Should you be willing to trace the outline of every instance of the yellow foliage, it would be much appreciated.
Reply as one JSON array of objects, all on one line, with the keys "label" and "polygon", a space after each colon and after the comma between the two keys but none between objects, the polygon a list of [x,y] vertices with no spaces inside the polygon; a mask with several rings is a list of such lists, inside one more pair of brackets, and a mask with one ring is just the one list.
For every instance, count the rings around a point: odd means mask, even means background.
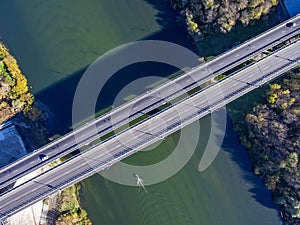
[{"label": "yellow foliage", "polygon": [[7,102],[3,101],[0,105],[0,108],[6,108],[8,106]]},{"label": "yellow foliage", "polygon": [[289,103],[290,105],[294,103],[296,100],[295,98],[291,98],[289,101]]},{"label": "yellow foliage", "polygon": [[281,88],[281,85],[276,83],[272,84],[269,85],[269,86],[271,90],[277,90]]},{"label": "yellow foliage", "polygon": [[272,94],[270,95],[268,101],[270,102],[268,103],[274,104],[278,96],[276,95],[278,94],[273,93],[275,94]]},{"label": "yellow foliage", "polygon": [[271,0],[271,4],[274,6],[275,5],[277,5],[278,1],[279,0]]},{"label": "yellow foliage", "polygon": [[290,90],[286,89],[287,90],[282,91],[282,94],[290,94]]},{"label": "yellow foliage", "polygon": [[[12,107],[14,112],[24,110],[29,112],[34,101],[34,97],[29,91],[27,80],[20,70],[16,60],[12,55],[10,55],[8,51],[2,43],[0,43],[0,57],[1,63],[3,63],[2,67],[5,71],[6,76],[3,81],[4,84],[10,86],[0,94],[0,99],[7,98],[7,103],[1,103],[1,107],[5,109]],[[29,117],[34,119],[40,117],[40,112],[36,109],[29,113]]]},{"label": "yellow foliage", "polygon": [[20,101],[27,103],[28,106],[29,104],[29,106],[33,104],[34,98],[32,94],[28,93],[23,93],[20,97]]},{"label": "yellow foliage", "polygon": [[21,72],[16,61],[11,55],[7,55],[3,60],[6,66],[8,71],[11,75],[16,81],[16,85],[12,88],[12,92],[17,96],[27,92],[28,90],[27,81],[25,77]]},{"label": "yellow foliage", "polygon": [[286,109],[288,107],[288,103],[286,102],[284,102],[281,106],[282,109]]},{"label": "yellow foliage", "polygon": [[8,52],[4,45],[1,43],[0,44],[0,58],[2,58],[6,56],[7,56]]}]

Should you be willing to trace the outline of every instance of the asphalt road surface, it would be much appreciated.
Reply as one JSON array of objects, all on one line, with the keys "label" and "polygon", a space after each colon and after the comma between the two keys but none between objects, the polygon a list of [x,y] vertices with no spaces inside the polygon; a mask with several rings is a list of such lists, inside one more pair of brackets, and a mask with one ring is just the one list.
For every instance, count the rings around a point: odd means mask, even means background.
[{"label": "asphalt road surface", "polygon": [[258,87],[294,67],[300,64],[300,40],[257,62],[226,78],[217,83],[195,93],[191,96],[184,99],[131,127],[82,153],[80,157],[75,157],[65,162],[0,196],[0,219],[3,219],[37,201],[45,198],[49,195],[59,191],[92,175],[131,155],[140,150],[159,140],[163,137],[176,131],[234,100],[246,93]]},{"label": "asphalt road surface", "polygon": [[[283,23],[260,35],[221,55],[208,62],[191,69],[189,72],[146,93],[100,117],[84,125],[79,128],[27,155],[13,163],[5,167],[0,170],[0,189],[12,183],[28,173],[37,169],[46,164],[71,152],[124,125],[128,124],[128,122],[170,101],[192,89],[210,80],[214,77],[236,66],[262,51],[276,45],[300,32],[300,26],[288,27],[285,25],[291,21],[300,24],[300,15],[290,20]],[[49,160],[41,161],[39,156],[43,154],[47,155]],[[76,134],[76,141],[74,136]]]}]

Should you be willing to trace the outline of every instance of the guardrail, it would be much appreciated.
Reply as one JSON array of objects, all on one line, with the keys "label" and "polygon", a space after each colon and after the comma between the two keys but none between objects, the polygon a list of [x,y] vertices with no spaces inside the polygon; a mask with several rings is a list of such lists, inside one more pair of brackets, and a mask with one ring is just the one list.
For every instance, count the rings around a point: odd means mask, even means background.
[{"label": "guardrail", "polygon": [[[120,160],[136,152],[137,150],[150,142],[150,144],[162,134],[171,132],[172,133],[180,129],[181,129],[183,123],[190,123],[209,113],[208,108],[212,108],[210,105],[205,108],[197,110],[196,112],[188,116],[179,122],[175,122],[168,127],[162,130],[154,137],[145,138],[145,141],[142,141],[124,150],[120,153],[115,154],[108,158],[96,164],[93,168],[89,167],[89,168],[64,181],[56,186],[55,187],[56,190],[50,189],[39,194],[15,206],[8,211],[2,213],[0,216],[1,219],[8,217],[12,213],[26,207],[29,204],[35,201],[41,200],[49,194],[57,192],[57,189],[62,189],[67,187],[95,173],[96,171],[104,169],[112,163]],[[273,78],[294,67],[299,63],[300,57],[297,57],[294,61],[288,62],[279,68],[262,76],[254,81],[254,84],[259,83],[263,83],[266,77]],[[253,85],[247,85],[233,92],[214,103],[213,106],[222,106],[238,97],[243,93],[247,92],[257,87]],[[193,94],[193,96],[199,94],[204,91],[202,89],[198,92]],[[180,103],[176,103],[168,108],[175,107],[175,105]],[[46,172],[46,173],[57,168],[55,167]],[[156,114],[159,114],[167,110],[167,108],[161,112]],[[64,164],[67,163],[70,159],[62,163]],[[95,167],[96,165],[98,168],[95,172]],[[182,102],[187,100],[187,98],[181,101]],[[132,127],[138,126],[137,124]],[[25,183],[32,181],[30,180]],[[276,55],[274,53],[272,56]]]},{"label": "guardrail", "polygon": [[[72,136],[78,132],[93,124],[97,123],[97,122],[126,107],[130,104],[133,104],[139,100],[144,97],[151,96],[152,92],[153,91],[149,91],[142,94],[137,97],[114,109],[106,113],[95,119],[90,121],[68,133],[51,142],[36,150],[20,158],[16,161],[1,168],[0,173],[12,167],[16,164],[21,162],[29,158],[34,154],[38,154],[47,148],[54,146],[61,141],[67,138]],[[191,73],[200,68],[204,66],[204,67],[208,65],[215,60],[221,58],[238,49],[243,47],[253,41],[283,26],[288,22],[293,21],[296,19],[300,18],[297,14],[296,16],[277,25],[271,29],[264,32],[244,42],[238,46],[223,53],[215,57],[211,60],[205,63],[203,63],[198,66],[192,68],[187,72],[183,75],[179,76],[172,80],[172,82],[176,82],[177,80],[182,79],[183,76],[187,76]],[[165,86],[169,84],[169,82],[165,82],[156,87],[153,92],[157,91],[161,89]],[[62,152],[61,156],[67,154],[77,149],[70,146],[70,150]],[[299,29],[292,34],[285,36],[282,41],[286,40],[294,35]],[[241,63],[242,62],[232,64],[229,68],[227,66],[226,70],[228,70]],[[246,56],[249,58],[257,54],[258,50]],[[273,42],[267,48],[277,45],[279,43]],[[41,166],[46,164],[49,162],[41,162]],[[221,73],[226,69],[221,69],[222,70],[217,72]],[[212,74],[210,74],[205,77],[208,77]],[[77,148],[82,147],[81,145]]]}]

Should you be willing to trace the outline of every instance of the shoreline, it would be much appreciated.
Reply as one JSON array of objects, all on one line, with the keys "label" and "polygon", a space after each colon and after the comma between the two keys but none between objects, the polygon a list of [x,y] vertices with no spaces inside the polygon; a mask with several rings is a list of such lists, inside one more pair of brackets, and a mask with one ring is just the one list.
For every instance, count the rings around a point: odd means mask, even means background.
[{"label": "shoreline", "polygon": [[[249,145],[250,139],[246,137],[247,135],[246,128],[246,124],[247,116],[243,118],[235,119],[230,115],[228,115],[233,122],[233,131],[237,133],[239,140],[241,144],[247,151],[250,161],[253,166],[253,173],[257,175],[264,180],[265,185],[267,189],[271,191],[272,195],[272,200],[278,207],[278,212],[282,219],[285,224],[289,225],[300,224],[300,200],[297,199],[293,193],[290,197],[282,197],[282,193],[278,194],[274,187],[270,186],[266,180],[266,175],[261,175],[255,167],[257,167],[257,163],[253,154],[253,150]],[[201,29],[201,25],[194,18],[196,16],[189,11],[189,6],[187,2],[185,6],[177,6],[178,2],[173,2],[172,0],[168,0],[175,11],[181,9],[180,13],[181,17],[180,21],[184,24],[188,35],[195,46],[200,47],[198,46],[205,38],[205,36],[215,35],[217,34],[203,34],[203,29]],[[287,15],[280,11],[284,10],[281,9],[282,5],[280,5],[271,11],[273,11],[273,15],[268,16],[268,19],[275,20],[276,24],[276,16],[274,12],[276,10],[282,17],[286,17]],[[297,168],[298,162],[296,155],[292,155],[294,160],[295,156],[296,158],[294,161],[293,167]],[[253,107],[258,107],[264,103],[256,103]],[[223,33],[235,32],[234,28]],[[272,98],[271,96],[271,101],[277,101],[272,99],[276,98],[274,92]],[[249,114],[252,111],[248,109],[245,113]],[[267,23],[268,20],[262,20]],[[242,126],[238,126],[238,124],[243,124]],[[272,20],[271,23],[275,23]],[[265,90],[262,92],[266,92]],[[299,156],[299,152],[297,155]],[[300,198],[298,195],[298,199]],[[269,100],[270,102],[270,95]]]},{"label": "shoreline", "polygon": [[300,67],[298,66],[285,74],[285,76],[277,79],[270,84],[265,97],[268,101],[265,103],[257,104],[253,109],[248,112],[244,119],[236,122],[234,126],[239,135],[239,139],[242,145],[247,149],[253,165],[253,172],[263,179],[266,187],[272,191],[272,198],[274,203],[278,205],[283,219],[287,225],[300,224],[300,197],[298,193],[300,190],[299,180],[300,170],[298,160],[300,151],[299,148],[298,137],[295,133],[299,128],[300,109],[299,86]]},{"label": "shoreline", "polygon": [[[51,124],[51,118],[53,115],[47,110],[47,106],[42,103],[33,96],[30,92],[25,75],[23,75],[19,67],[15,58],[10,54],[8,49],[2,41],[0,41],[0,99],[3,100],[0,107],[0,124],[10,120],[12,121],[19,133],[26,147],[26,152],[28,153],[50,142],[48,129]],[[90,225],[92,224],[87,217],[87,214],[80,203],[80,198],[79,193],[80,187],[80,183],[68,188],[54,198],[58,200],[63,193],[70,201],[79,202],[75,212],[72,208],[69,209],[71,217],[77,214],[78,222],[82,221],[86,224]],[[19,212],[22,217],[30,218],[33,209],[31,206]],[[70,192],[69,195],[65,195],[67,189],[74,189],[74,192]],[[52,224],[60,224],[59,221],[52,221]],[[47,212],[47,217],[51,216],[51,210]],[[63,215],[64,215],[62,210],[57,212]],[[49,201],[48,198],[41,202]],[[58,204],[55,210],[56,212],[59,205]],[[14,222],[18,217],[16,215]],[[23,157],[21,156],[17,156],[16,158]],[[7,164],[11,163],[9,160]]]}]

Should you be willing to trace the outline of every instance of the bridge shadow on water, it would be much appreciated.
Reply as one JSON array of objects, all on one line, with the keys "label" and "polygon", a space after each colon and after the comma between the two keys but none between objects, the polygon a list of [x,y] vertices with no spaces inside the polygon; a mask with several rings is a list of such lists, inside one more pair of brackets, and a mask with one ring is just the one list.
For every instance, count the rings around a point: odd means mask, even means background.
[{"label": "bridge shadow on water", "polygon": [[[50,129],[52,134],[62,135],[72,130],[72,107],[73,99],[78,83],[89,65],[84,66],[73,73],[66,76],[65,78],[42,90],[36,94],[36,98],[46,105],[50,112],[51,116]],[[97,104],[96,111],[107,108],[107,107],[111,106],[115,98],[119,92],[124,87],[131,82],[137,79],[147,76],[157,76],[166,77],[178,71],[176,68],[158,63],[151,63],[147,63],[138,64],[127,67],[114,74],[112,78],[105,85],[100,94]],[[182,28],[177,25],[176,20],[176,15],[166,4],[156,0],[147,0],[158,12],[156,16],[156,22],[160,25],[161,29],[157,32],[143,38],[140,40],[159,40],[166,41],[178,44],[194,51],[194,49],[184,32]],[[138,87],[139,90],[133,90],[133,94],[136,95],[142,93],[148,89],[144,88]],[[61,73],[52,68],[51,73]]]},{"label": "bridge shadow on water", "polygon": [[[37,93],[36,98],[46,105],[47,105],[53,117],[50,126],[52,134],[57,134],[62,135],[72,130],[72,108],[73,98],[78,84],[81,78],[88,67],[88,65],[68,75],[66,79],[59,81],[53,85]],[[115,98],[123,87],[135,80],[147,76],[153,76],[158,75],[162,77],[166,77],[178,70],[173,67],[164,65],[157,63],[143,63],[126,67],[115,74],[107,83],[101,91],[98,100],[96,110],[104,109],[112,105]],[[249,191],[252,195],[254,199],[263,205],[269,208],[274,208],[278,209],[271,199],[271,193],[265,188],[261,179],[252,173],[252,167],[246,151],[238,141],[236,132],[232,130],[232,122],[229,117],[224,141],[222,145],[223,150],[229,153],[231,157],[239,166],[243,172],[245,180],[251,183],[252,187]],[[176,22],[176,14],[160,0],[144,0],[152,5],[158,12],[156,19],[161,27],[160,31],[143,38],[142,40],[161,40],[176,43],[195,51],[183,30]],[[146,87],[140,88],[136,90],[132,90],[134,94],[138,95],[146,90]]]}]

